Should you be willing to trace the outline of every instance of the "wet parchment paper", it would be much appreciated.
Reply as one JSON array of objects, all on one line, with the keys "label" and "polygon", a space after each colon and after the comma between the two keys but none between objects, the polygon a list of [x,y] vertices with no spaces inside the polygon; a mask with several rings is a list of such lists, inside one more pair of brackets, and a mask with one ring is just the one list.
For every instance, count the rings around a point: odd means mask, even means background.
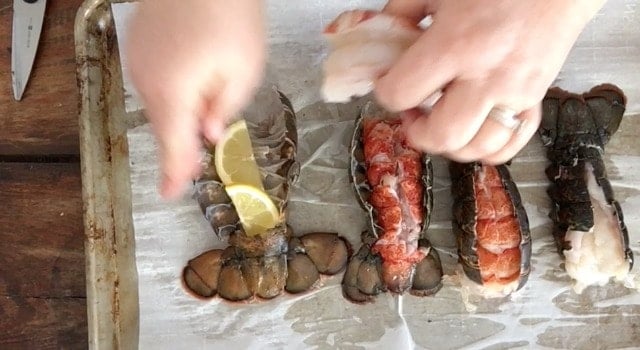
[{"label": "wet parchment paper", "polygon": [[[451,232],[449,182],[445,161],[435,157],[434,211],[428,237],[442,255],[446,274],[445,286],[435,297],[421,298],[410,296],[395,298],[383,293],[372,305],[355,305],[342,298],[340,286],[341,275],[326,279],[320,288],[300,296],[283,295],[269,302],[257,304],[234,304],[215,299],[208,301],[196,300],[184,291],[180,281],[182,269],[188,260],[209,249],[226,246],[213,233],[194,200],[187,195],[179,202],[165,203],[158,197],[156,187],[159,172],[156,154],[157,147],[147,124],[129,132],[133,212],[140,301],[140,348],[145,349],[413,349],[603,349],[640,347],[640,294],[635,290],[616,285],[586,289],[582,295],[574,294],[552,240],[544,169],[547,163],[537,136],[514,160],[510,169],[522,195],[530,219],[533,243],[532,274],[524,289],[507,299],[465,301],[456,276],[455,242]],[[380,1],[319,1],[289,2],[268,1],[271,20],[271,53],[268,81],[275,84],[291,98],[298,116],[299,156],[302,166],[300,179],[293,191],[290,206],[290,223],[297,234],[319,230],[340,232],[358,249],[359,235],[365,224],[365,214],[357,204],[347,177],[348,145],[362,99],[346,106],[319,103],[320,66],[325,47],[317,32],[342,10],[363,6],[378,8],[384,4]],[[580,91],[603,82],[616,83],[628,93],[630,110],[607,148],[606,162],[610,178],[623,209],[634,253],[640,257],[640,117],[639,81],[640,77],[640,21],[635,1],[610,1],[585,32],[558,80],[560,86]],[[133,5],[114,5],[120,36],[127,35],[122,26]],[[134,100],[132,107],[141,105]]]}]

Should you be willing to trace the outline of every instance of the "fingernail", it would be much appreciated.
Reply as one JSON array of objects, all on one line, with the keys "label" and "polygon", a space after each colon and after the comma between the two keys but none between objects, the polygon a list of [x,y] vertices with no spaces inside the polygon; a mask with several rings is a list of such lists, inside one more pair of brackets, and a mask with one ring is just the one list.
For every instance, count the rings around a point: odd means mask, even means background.
[{"label": "fingernail", "polygon": [[422,114],[419,110],[414,108],[414,109],[407,110],[399,113],[400,119],[401,119],[401,123],[400,127],[403,133],[406,137],[406,141],[408,142],[411,147],[416,148],[415,144],[413,141],[413,134],[410,127]]},{"label": "fingernail", "polygon": [[168,200],[173,200],[182,194],[181,187],[178,183],[165,174],[162,177],[160,184],[160,194],[163,199]]},{"label": "fingernail", "polygon": [[195,180],[201,176],[204,169],[203,170],[204,165],[202,160],[205,156],[204,151],[199,161],[194,164],[193,168],[191,171],[190,175],[192,180]]},{"label": "fingernail", "polygon": [[223,123],[218,120],[213,120],[215,121],[209,121],[206,123],[205,130],[205,135],[208,140],[213,143],[215,143],[222,138],[222,137],[224,133],[224,128]]},{"label": "fingernail", "polygon": [[438,90],[429,96],[421,103],[420,108],[425,110],[426,111],[430,111],[433,107],[443,95],[442,91]]},{"label": "fingernail", "polygon": [[413,108],[399,113],[401,120],[402,118],[403,124],[411,124],[421,116],[424,114],[421,110],[417,108]]}]

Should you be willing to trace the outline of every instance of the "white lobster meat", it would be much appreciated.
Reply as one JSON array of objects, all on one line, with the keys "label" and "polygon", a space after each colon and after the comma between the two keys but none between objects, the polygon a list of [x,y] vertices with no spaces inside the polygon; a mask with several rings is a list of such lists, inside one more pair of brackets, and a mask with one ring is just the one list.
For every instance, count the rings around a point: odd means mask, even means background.
[{"label": "white lobster meat", "polygon": [[408,20],[372,10],[350,10],[342,13],[324,29],[324,34],[328,41],[331,51],[324,64],[324,80],[321,92],[325,101],[341,103],[347,102],[352,98],[366,95],[373,90],[375,80],[386,72],[398,59],[420,36],[422,29]]}]

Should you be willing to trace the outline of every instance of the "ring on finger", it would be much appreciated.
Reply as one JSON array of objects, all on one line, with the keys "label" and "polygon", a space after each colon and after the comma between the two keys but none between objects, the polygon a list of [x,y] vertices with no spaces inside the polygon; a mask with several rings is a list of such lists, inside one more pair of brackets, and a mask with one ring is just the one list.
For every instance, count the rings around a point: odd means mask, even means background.
[{"label": "ring on finger", "polygon": [[487,117],[497,122],[507,128],[517,132],[521,127],[522,121],[517,117],[518,115],[517,111],[507,107],[500,106],[496,106],[492,108]]}]

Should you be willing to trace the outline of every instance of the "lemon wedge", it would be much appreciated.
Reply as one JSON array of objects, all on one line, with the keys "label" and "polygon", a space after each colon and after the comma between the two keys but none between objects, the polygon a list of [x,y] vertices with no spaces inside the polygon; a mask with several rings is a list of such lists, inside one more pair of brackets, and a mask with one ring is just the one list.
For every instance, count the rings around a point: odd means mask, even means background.
[{"label": "lemon wedge", "polygon": [[215,147],[214,162],[217,172],[224,185],[243,184],[255,187],[264,190],[261,175],[253,153],[252,144],[245,120],[239,120],[228,127],[222,139],[218,141]]},{"label": "lemon wedge", "polygon": [[245,231],[248,236],[255,236],[264,234],[266,231],[275,227],[281,222],[281,216],[277,207],[268,194],[261,189],[245,184],[232,184],[225,187],[226,191],[233,203],[241,223]]}]

